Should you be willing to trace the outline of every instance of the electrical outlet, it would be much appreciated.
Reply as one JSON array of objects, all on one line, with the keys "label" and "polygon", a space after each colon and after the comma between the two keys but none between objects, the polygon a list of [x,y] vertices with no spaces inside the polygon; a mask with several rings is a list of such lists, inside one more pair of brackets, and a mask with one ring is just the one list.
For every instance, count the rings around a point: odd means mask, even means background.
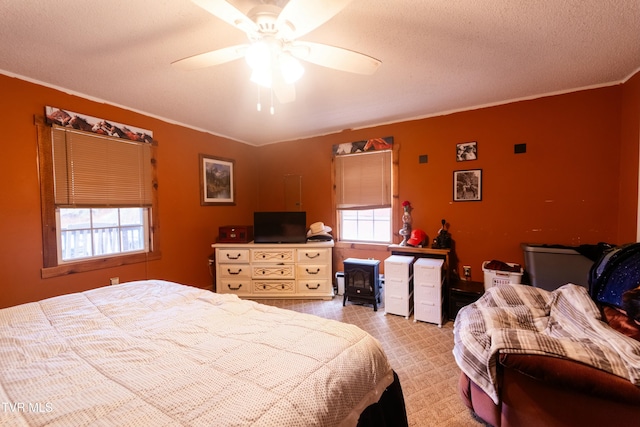
[{"label": "electrical outlet", "polygon": [[465,279],[465,280],[469,280],[471,276],[471,267],[469,266],[463,266],[463,272]]},{"label": "electrical outlet", "polygon": [[110,281],[110,285],[115,285],[119,284],[119,277],[113,277],[108,281]]}]

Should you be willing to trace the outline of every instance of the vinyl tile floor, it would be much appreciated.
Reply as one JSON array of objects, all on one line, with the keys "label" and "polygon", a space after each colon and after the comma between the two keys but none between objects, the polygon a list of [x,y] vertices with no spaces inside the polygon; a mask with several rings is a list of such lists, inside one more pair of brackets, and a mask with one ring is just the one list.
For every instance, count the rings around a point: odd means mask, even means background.
[{"label": "vinyl tile floor", "polygon": [[332,319],[355,325],[369,333],[380,341],[389,359],[391,365],[399,377],[405,400],[410,427],[450,427],[485,426],[476,420],[460,399],[457,388],[459,372],[452,353],[453,347],[453,321],[448,321],[440,327],[433,324],[413,321],[413,315],[409,319],[399,316],[385,313],[383,305],[374,313],[372,305],[349,302],[343,307],[343,296],[336,296],[331,301],[311,300],[258,300],[261,303]]}]

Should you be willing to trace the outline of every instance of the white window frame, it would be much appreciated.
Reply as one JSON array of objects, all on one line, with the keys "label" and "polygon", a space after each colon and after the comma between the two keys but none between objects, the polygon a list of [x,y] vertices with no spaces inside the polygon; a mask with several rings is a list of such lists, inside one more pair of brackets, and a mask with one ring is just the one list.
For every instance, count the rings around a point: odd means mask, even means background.
[{"label": "white window frame", "polygon": [[[101,207],[97,209],[112,209],[118,211],[118,225],[107,227],[100,227],[94,226],[92,216],[92,208],[63,208],[66,209],[89,209],[91,218],[89,226],[76,229],[76,231],[83,231],[88,234],[91,241],[92,253],[88,256],[67,258],[64,253],[63,248],[63,233],[71,231],[62,229],[60,211],[62,208],[56,208],[56,235],[58,258],[60,264],[72,263],[92,259],[98,259],[114,257],[128,254],[143,253],[149,252],[149,223],[148,218],[149,212],[149,208],[142,207],[132,208],[109,208]],[[120,209],[140,209],[142,222],[138,227],[142,227],[142,236],[140,240],[142,244],[142,248],[131,250],[127,250],[122,247],[122,234],[127,228],[131,228],[131,225],[122,225],[121,220]],[[107,229],[117,229],[118,239],[118,248],[109,253],[101,254],[96,254],[94,236],[96,230]]]},{"label": "white window frame", "polygon": [[[397,224],[401,219],[394,213],[397,211],[398,189],[398,157],[399,145],[394,143],[392,149],[391,184],[390,190],[391,192],[391,203],[389,221],[389,231],[390,241],[379,241],[364,239],[347,239],[343,237],[343,223],[342,212],[348,209],[338,209],[336,198],[336,185],[340,184],[336,182],[335,157],[332,163],[332,169],[333,191],[332,195],[333,199],[332,203],[334,209],[337,227],[335,234],[337,237],[337,242],[371,244],[381,244],[388,245],[393,243],[394,237],[397,237],[397,230],[401,227]],[[372,207],[368,207],[361,210],[368,210]],[[360,210],[352,208],[348,210]]]},{"label": "white window frame", "polygon": [[[393,235],[392,230],[393,219],[392,208],[380,208],[376,209],[364,209],[338,210],[339,226],[340,233],[339,240],[348,241],[374,243],[382,243],[391,244]],[[351,227],[345,226],[345,221],[344,214],[348,212],[355,212],[357,216],[370,211],[372,212],[370,219],[361,218],[356,218],[356,238],[349,235],[345,236],[346,230]],[[383,223],[387,223],[388,229],[384,231],[389,237],[385,239],[376,239],[376,224],[380,224]],[[360,224],[371,222],[373,223],[373,229],[370,234],[362,229],[366,228]],[[380,219],[376,218],[376,212],[381,210],[389,211],[388,215],[384,215],[385,219]],[[370,235],[374,237],[368,239],[365,237]]]}]

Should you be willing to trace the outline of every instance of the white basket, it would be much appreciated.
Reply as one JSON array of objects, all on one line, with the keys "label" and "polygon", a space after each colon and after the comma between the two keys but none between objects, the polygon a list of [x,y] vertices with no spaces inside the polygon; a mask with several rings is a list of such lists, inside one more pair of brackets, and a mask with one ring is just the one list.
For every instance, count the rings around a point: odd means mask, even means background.
[{"label": "white basket", "polygon": [[[486,266],[490,261],[484,261],[482,267],[484,274],[484,284],[485,290],[491,287],[496,285],[513,283],[514,284],[520,284],[523,273],[522,267],[520,267],[520,272],[512,272],[487,269]],[[517,264],[507,263],[509,266],[513,267],[517,266]]]}]

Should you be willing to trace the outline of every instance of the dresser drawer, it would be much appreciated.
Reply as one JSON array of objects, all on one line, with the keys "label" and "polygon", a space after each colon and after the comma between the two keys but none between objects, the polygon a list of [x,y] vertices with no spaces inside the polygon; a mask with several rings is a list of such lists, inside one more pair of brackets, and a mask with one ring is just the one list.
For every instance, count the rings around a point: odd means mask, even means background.
[{"label": "dresser drawer", "polygon": [[260,299],[280,298],[285,299],[301,298],[308,299],[330,299],[334,297],[332,263],[332,254],[333,242],[314,242],[279,244],[273,244],[249,242],[244,243],[217,243],[212,245],[215,251],[215,266],[214,271],[216,291],[220,293],[233,293],[243,298]]},{"label": "dresser drawer", "polygon": [[249,264],[219,264],[217,274],[222,278],[232,278],[243,279],[251,277],[251,268]]},{"label": "dresser drawer", "polygon": [[426,282],[435,284],[439,284],[442,280],[442,276],[443,260],[426,258],[419,258],[414,264],[414,279],[416,282]]},{"label": "dresser drawer", "polygon": [[441,288],[440,284],[424,283],[415,283],[415,290],[416,298],[420,298],[421,300],[436,301],[440,300],[442,295]]},{"label": "dresser drawer", "polygon": [[411,276],[413,272],[413,265],[414,257],[397,255],[391,255],[384,261],[384,265],[385,283],[388,278],[398,279],[402,279],[407,278]]},{"label": "dresser drawer", "polygon": [[331,265],[331,251],[328,249],[297,249],[297,263],[312,263],[327,264]]},{"label": "dresser drawer", "polygon": [[385,279],[384,286],[386,291],[397,294],[408,294],[411,290],[412,286],[412,282],[409,278],[403,279],[390,278],[385,275]]},{"label": "dresser drawer", "polygon": [[225,248],[223,249],[216,249],[216,261],[219,263],[249,263],[249,249],[229,249]]},{"label": "dresser drawer", "polygon": [[413,310],[413,294],[409,295],[407,294],[403,295],[397,294],[389,294],[387,289],[385,289],[384,296],[385,312],[391,314],[401,315],[408,318]]},{"label": "dresser drawer", "polygon": [[281,265],[268,265],[260,266],[252,265],[252,273],[251,277],[255,278],[266,279],[295,279],[295,266],[292,264],[283,264]]},{"label": "dresser drawer", "polygon": [[293,263],[295,260],[295,249],[270,249],[251,249],[251,258],[252,262],[289,262]]},{"label": "dresser drawer", "polygon": [[298,280],[297,292],[301,294],[328,294],[331,290],[331,285],[330,281],[325,279],[314,280],[308,279],[310,280]]},{"label": "dresser drawer", "polygon": [[216,285],[216,293],[231,293],[235,294],[239,296],[246,296],[251,294],[251,280],[247,279],[248,280],[223,279],[221,278]]},{"label": "dresser drawer", "polygon": [[265,294],[269,293],[274,294],[290,294],[295,292],[295,280],[253,280],[253,290],[254,294]]},{"label": "dresser drawer", "polygon": [[442,316],[441,301],[432,301],[420,300],[416,299],[414,309],[414,314],[415,320],[417,320],[431,323],[442,324]]},{"label": "dresser drawer", "polygon": [[326,278],[330,278],[331,276],[329,269],[331,267],[327,265],[315,264],[305,264],[303,265],[297,265],[297,278],[300,279]]}]

